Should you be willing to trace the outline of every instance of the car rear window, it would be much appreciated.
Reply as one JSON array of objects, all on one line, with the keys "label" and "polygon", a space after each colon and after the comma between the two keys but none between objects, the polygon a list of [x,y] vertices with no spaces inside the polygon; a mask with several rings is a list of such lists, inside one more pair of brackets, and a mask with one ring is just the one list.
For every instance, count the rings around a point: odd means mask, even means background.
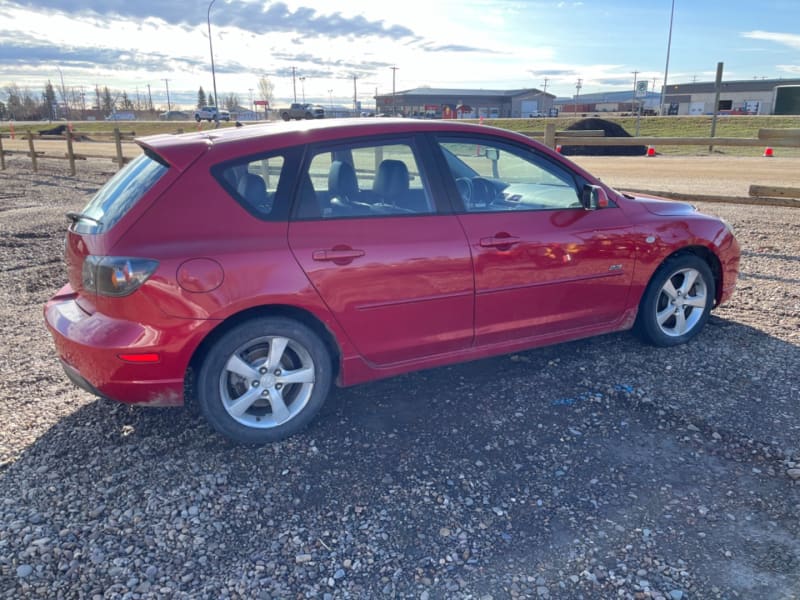
[{"label": "car rear window", "polygon": [[168,170],[168,166],[160,161],[158,157],[149,153],[144,153],[132,161],[111,178],[95,195],[82,212],[89,219],[82,219],[76,222],[75,229],[77,233],[103,233],[113,227]]}]

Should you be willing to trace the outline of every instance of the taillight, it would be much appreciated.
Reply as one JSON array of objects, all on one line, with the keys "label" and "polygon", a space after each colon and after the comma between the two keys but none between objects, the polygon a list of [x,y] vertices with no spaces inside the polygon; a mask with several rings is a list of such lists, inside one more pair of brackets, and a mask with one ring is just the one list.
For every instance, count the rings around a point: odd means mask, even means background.
[{"label": "taillight", "polygon": [[82,267],[82,284],[84,289],[95,292],[99,295],[117,297],[121,297],[131,294],[149,278],[158,266],[158,261],[150,259],[127,257],[100,257],[91,255],[86,257]]}]

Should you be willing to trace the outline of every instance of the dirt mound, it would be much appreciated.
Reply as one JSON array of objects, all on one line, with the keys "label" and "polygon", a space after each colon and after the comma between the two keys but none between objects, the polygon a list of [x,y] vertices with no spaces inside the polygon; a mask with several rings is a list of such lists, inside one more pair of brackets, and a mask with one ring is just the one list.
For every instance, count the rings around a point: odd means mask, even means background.
[{"label": "dirt mound", "polygon": [[40,130],[40,135],[64,135],[67,130],[67,125],[61,124],[49,129]]},{"label": "dirt mound", "polygon": [[[562,145],[562,154],[566,155],[601,156],[639,156],[646,155],[647,146],[590,146]],[[587,118],[573,124],[566,129],[570,131],[603,130],[606,137],[633,137],[619,124],[598,118]]]}]

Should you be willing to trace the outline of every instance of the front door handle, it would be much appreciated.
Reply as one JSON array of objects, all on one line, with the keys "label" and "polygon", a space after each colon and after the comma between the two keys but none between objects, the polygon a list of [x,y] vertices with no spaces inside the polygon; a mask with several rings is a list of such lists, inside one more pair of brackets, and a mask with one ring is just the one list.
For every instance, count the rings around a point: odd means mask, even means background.
[{"label": "front door handle", "polygon": [[363,250],[348,248],[332,248],[334,249],[316,250],[312,252],[312,259],[316,261],[330,261],[340,265],[348,264],[357,258],[364,256],[366,254]]},{"label": "front door handle", "polygon": [[515,236],[499,234],[497,236],[481,238],[479,242],[481,247],[494,248],[505,250],[516,244],[520,243],[520,238]]}]

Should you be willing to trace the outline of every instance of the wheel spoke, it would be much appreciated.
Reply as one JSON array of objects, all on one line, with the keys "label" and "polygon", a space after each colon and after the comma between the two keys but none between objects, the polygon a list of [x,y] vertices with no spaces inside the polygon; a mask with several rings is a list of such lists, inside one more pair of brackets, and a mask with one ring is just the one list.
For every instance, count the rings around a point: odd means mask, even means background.
[{"label": "wheel spoke", "polygon": [[246,412],[261,396],[261,388],[253,387],[233,401],[227,408],[229,413],[236,418],[241,418]]},{"label": "wheel spoke", "polygon": [[236,354],[233,354],[225,365],[225,370],[234,373],[248,380],[255,380],[259,378],[258,371]]},{"label": "wheel spoke", "polygon": [[662,288],[662,292],[666,294],[671,300],[677,299],[678,295],[676,290],[671,280],[672,279],[668,279]]},{"label": "wheel spoke", "polygon": [[684,271],[684,277],[683,282],[680,288],[680,291],[685,298],[693,286],[699,275],[699,272],[693,269],[688,269],[690,270]]},{"label": "wheel spoke", "polygon": [[315,372],[313,367],[308,367],[290,371],[284,371],[277,381],[284,384],[303,383],[313,383],[315,380]]},{"label": "wheel spoke", "polygon": [[659,325],[663,326],[666,321],[674,314],[674,308],[672,305],[668,305],[668,307],[663,310],[656,313],[656,318]]},{"label": "wheel spoke", "polygon": [[707,298],[704,292],[693,296],[686,297],[684,304],[688,306],[700,308],[705,308]]},{"label": "wheel spoke", "polygon": [[680,335],[684,334],[688,328],[687,322],[683,310],[680,310],[674,313],[675,318],[675,322],[674,329],[675,334]]},{"label": "wheel spoke", "polygon": [[284,337],[276,337],[271,339],[269,356],[267,366],[270,371],[272,371],[280,366],[280,361],[289,342],[289,339]]},{"label": "wheel spoke", "polygon": [[277,424],[280,424],[286,421],[290,418],[290,412],[284,400],[281,392],[273,387],[269,389],[270,394],[268,398],[271,406],[273,416]]}]

